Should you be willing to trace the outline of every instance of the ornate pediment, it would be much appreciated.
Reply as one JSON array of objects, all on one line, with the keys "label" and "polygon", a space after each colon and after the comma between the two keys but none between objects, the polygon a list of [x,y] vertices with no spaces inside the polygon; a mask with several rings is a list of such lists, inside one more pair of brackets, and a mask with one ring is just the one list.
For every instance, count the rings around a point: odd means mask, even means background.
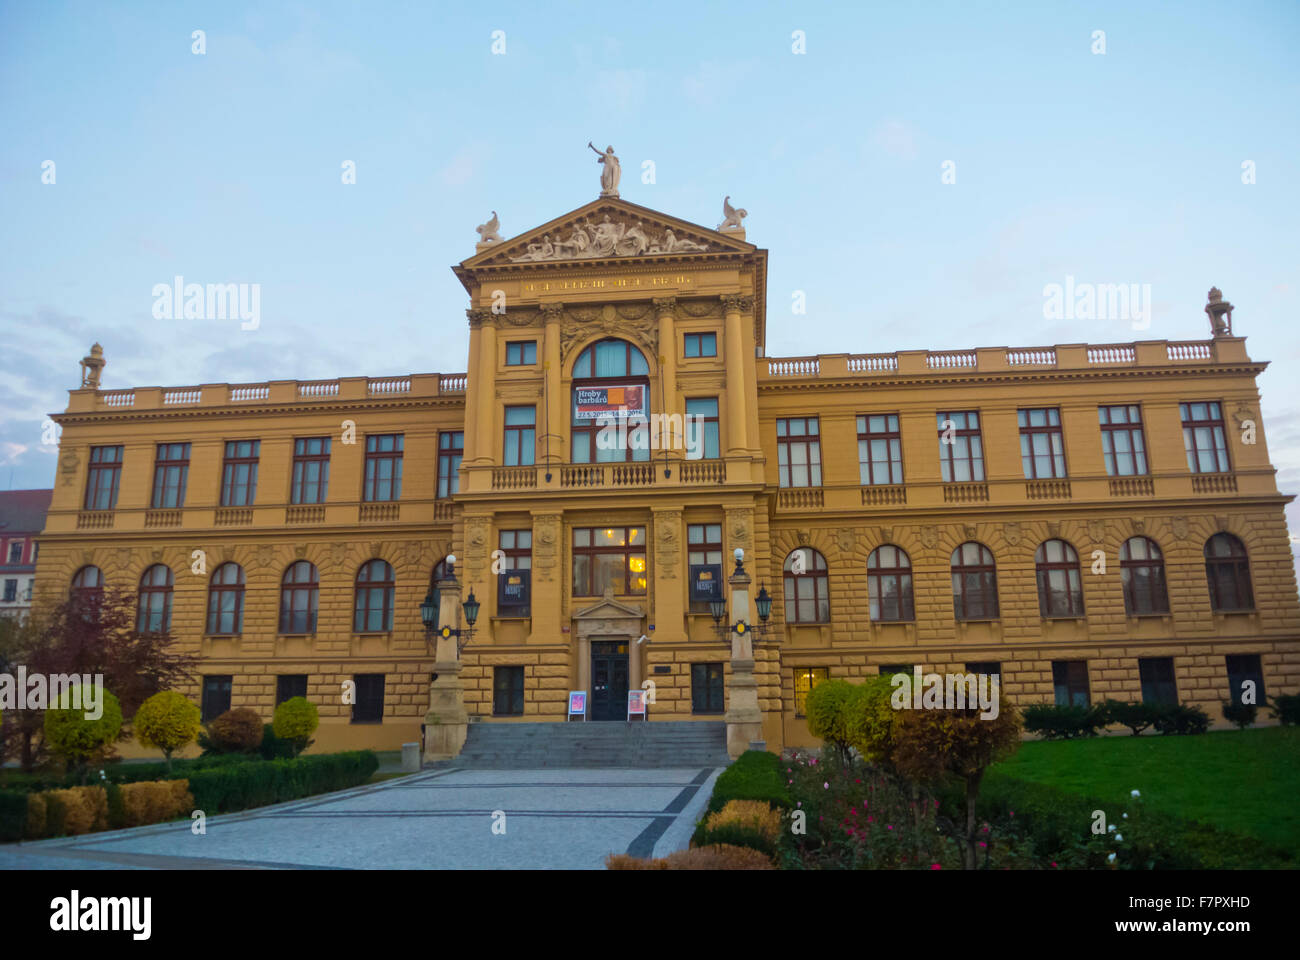
[{"label": "ornate pediment", "polygon": [[593,605],[573,613],[573,620],[621,620],[634,619],[638,621],[645,617],[645,610],[633,606],[621,603],[613,598],[611,593],[607,591],[604,597]]},{"label": "ornate pediment", "polygon": [[757,249],[754,245],[721,232],[618,199],[600,199],[518,236],[493,244],[461,263],[461,268],[552,262],[604,260],[662,256],[666,257],[715,253],[749,253]]}]

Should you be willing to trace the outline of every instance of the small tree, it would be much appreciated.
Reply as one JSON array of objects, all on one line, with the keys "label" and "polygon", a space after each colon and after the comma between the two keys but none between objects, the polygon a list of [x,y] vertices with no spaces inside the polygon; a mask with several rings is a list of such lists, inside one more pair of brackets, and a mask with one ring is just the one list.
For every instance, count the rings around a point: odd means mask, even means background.
[{"label": "small tree", "polygon": [[273,730],[276,736],[293,743],[295,756],[299,754],[314,742],[310,738],[319,725],[319,715],[316,707],[304,697],[293,697],[276,706],[273,719]]},{"label": "small tree", "polygon": [[263,737],[263,721],[256,711],[245,707],[228,710],[217,717],[208,726],[208,739],[214,752],[223,753],[251,753],[260,747]]},{"label": "small tree", "polygon": [[1142,731],[1153,724],[1158,715],[1158,711],[1153,705],[1140,702],[1123,702],[1107,698],[1103,705],[1105,722],[1116,723],[1128,727],[1134,736],[1140,735]]},{"label": "small tree", "polygon": [[194,741],[201,728],[201,716],[199,708],[186,697],[178,692],[169,690],[158,692],[144,701],[135,715],[133,727],[137,741],[143,746],[161,749],[164,754],[168,773],[172,772],[172,755],[174,751]]},{"label": "small tree", "polygon": [[811,688],[806,697],[804,712],[807,718],[809,732],[835,748],[838,752],[842,762],[847,762],[850,748],[845,722],[847,716],[846,705],[854,696],[855,686],[844,679],[827,679]]},{"label": "small tree", "polygon": [[893,772],[892,756],[894,747],[893,732],[898,713],[890,704],[893,688],[890,676],[879,676],[867,680],[857,688],[857,694],[845,704],[845,730],[849,743],[867,760]]},{"label": "small tree", "polygon": [[102,690],[101,714],[96,718],[88,718],[86,706],[95,689],[88,684],[63,691],[56,704],[46,710],[43,723],[44,737],[51,750],[65,758],[70,770],[79,770],[84,784],[86,777],[86,765],[90,759],[100,755],[117,739],[123,724],[122,710],[118,699],[106,689]]}]

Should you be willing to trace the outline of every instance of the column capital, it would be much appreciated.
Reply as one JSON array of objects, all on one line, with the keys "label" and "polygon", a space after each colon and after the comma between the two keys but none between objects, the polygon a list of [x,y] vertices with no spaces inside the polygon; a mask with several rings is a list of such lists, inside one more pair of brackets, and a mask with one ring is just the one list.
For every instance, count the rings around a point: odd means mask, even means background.
[{"label": "column capital", "polygon": [[736,294],[726,294],[719,296],[725,312],[729,314],[736,313],[745,313],[751,311],[753,307],[754,298],[751,296]]},{"label": "column capital", "polygon": [[491,310],[487,308],[470,308],[466,310],[469,326],[472,328],[480,327],[485,323],[491,323],[493,315]]},{"label": "column capital", "polygon": [[541,304],[539,308],[543,316],[546,323],[557,323],[561,321],[564,309],[564,305],[558,302]]},{"label": "column capital", "polygon": [[677,301],[677,298],[673,296],[652,298],[652,302],[657,314],[661,316],[674,314]]}]

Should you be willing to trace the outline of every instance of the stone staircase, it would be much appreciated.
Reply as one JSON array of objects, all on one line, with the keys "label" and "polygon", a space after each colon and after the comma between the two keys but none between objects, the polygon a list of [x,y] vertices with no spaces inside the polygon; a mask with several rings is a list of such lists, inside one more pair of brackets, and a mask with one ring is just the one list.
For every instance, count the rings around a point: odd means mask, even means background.
[{"label": "stone staircase", "polygon": [[681,768],[724,767],[730,763],[726,747],[726,724],[722,722],[673,722],[576,721],[566,722],[470,723],[465,746],[454,762],[457,766],[484,769],[571,768]]}]

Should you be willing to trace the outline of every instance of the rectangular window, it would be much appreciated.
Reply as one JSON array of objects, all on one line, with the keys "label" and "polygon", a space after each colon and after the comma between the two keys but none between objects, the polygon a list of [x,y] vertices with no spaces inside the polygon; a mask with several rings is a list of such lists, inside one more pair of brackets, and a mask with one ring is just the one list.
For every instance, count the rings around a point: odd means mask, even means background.
[{"label": "rectangular window", "polygon": [[1177,704],[1178,700],[1175,679],[1173,658],[1139,658],[1139,673],[1143,704]]},{"label": "rectangular window", "polygon": [[275,702],[277,706],[287,700],[297,697],[307,697],[308,675],[301,674],[281,675],[277,676],[276,698]]},{"label": "rectangular window", "polygon": [[221,498],[220,505],[225,507],[234,506],[251,506],[255,503],[260,446],[260,440],[247,440],[245,441],[228,441],[225,445]]},{"label": "rectangular window", "polygon": [[983,482],[985,477],[980,415],[973,411],[937,412],[937,420],[942,478],[945,483],[964,482]]},{"label": "rectangular window", "polygon": [[1144,436],[1140,407],[1134,403],[1130,405],[1102,406],[1098,408],[1103,452],[1107,475],[1112,476],[1145,475],[1149,473],[1146,456]]},{"label": "rectangular window", "polygon": [[1230,470],[1221,405],[1217,402],[1192,402],[1180,404],[1184,443],[1189,471],[1196,473],[1226,472]]},{"label": "rectangular window", "polygon": [[505,410],[504,427],[504,452],[503,463],[507,466],[533,465],[535,461],[535,449],[536,423],[535,406],[506,406]]},{"label": "rectangular window", "polygon": [[1253,703],[1263,704],[1266,698],[1262,672],[1261,657],[1255,653],[1246,655],[1229,655],[1225,657],[1231,702],[1239,706],[1243,699],[1243,693],[1248,689],[1253,690]]},{"label": "rectangular window", "polygon": [[365,477],[364,500],[368,502],[395,501],[401,498],[401,488],[404,434],[386,435],[370,435],[366,437]]},{"label": "rectangular window", "polygon": [[12,565],[21,564],[23,551],[23,541],[12,541],[9,545],[8,563]]},{"label": "rectangular window", "polygon": [[900,430],[898,415],[866,415],[857,417],[858,448],[860,467],[860,484],[865,485],[880,485],[901,484],[903,480]]},{"label": "rectangular window", "polygon": [[1059,706],[1088,706],[1090,702],[1087,662],[1082,659],[1072,661],[1053,661],[1052,666],[1055,702]]},{"label": "rectangular window", "polygon": [[231,695],[233,679],[231,675],[209,675],[203,677],[203,683],[201,697],[201,720],[206,723],[214,719],[231,708]]},{"label": "rectangular window", "polygon": [[611,528],[578,528],[573,530],[573,596],[602,596],[607,586],[612,587],[615,595],[645,595],[647,590],[646,527],[615,527]]},{"label": "rectangular window", "polygon": [[1001,662],[967,662],[966,667],[968,673],[979,675],[995,676],[999,678],[999,685],[1001,685]]},{"label": "rectangular window", "polygon": [[523,666],[499,666],[494,668],[493,679],[493,715],[498,716],[522,716],[524,711],[524,683],[525,671]]},{"label": "rectangular window", "polygon": [[191,444],[187,443],[157,444],[153,490],[151,504],[152,508],[178,508],[184,506]]},{"label": "rectangular window", "polygon": [[37,562],[39,549],[39,542],[33,542],[31,549],[31,558],[30,563],[34,565]]},{"label": "rectangular window", "polygon": [[722,524],[688,524],[688,536],[689,602],[690,612],[710,613],[710,600],[724,597],[722,543]]},{"label": "rectangular window", "polygon": [[4,583],[3,601],[8,602],[13,602],[17,600],[18,579],[6,579]]},{"label": "rectangular window", "polygon": [[438,498],[446,498],[458,492],[458,473],[463,455],[464,433],[460,431],[445,431],[439,433],[438,486]]},{"label": "rectangular window", "polygon": [[385,674],[362,674],[354,675],[356,699],[352,711],[351,723],[382,723],[384,711]]},{"label": "rectangular window", "polygon": [[501,617],[526,617],[530,615],[531,540],[533,532],[528,529],[516,530],[502,530],[499,534],[499,547],[504,554],[504,567],[498,577],[498,611]]},{"label": "rectangular window", "polygon": [[536,361],[536,341],[520,341],[516,342],[507,342],[506,347],[506,365],[534,365]]},{"label": "rectangular window", "polygon": [[88,510],[108,510],[115,509],[119,489],[121,468],[123,456],[123,446],[110,446],[92,447],[88,475],[84,508]]},{"label": "rectangular window", "polygon": [[331,438],[327,437],[295,438],[291,499],[292,504],[316,504],[323,503],[327,500],[330,465]]},{"label": "rectangular window", "polygon": [[692,714],[722,714],[725,710],[724,665],[721,661],[710,663],[692,663],[691,669]]},{"label": "rectangular window", "polygon": [[779,482],[780,488],[821,486],[821,468],[819,426],[818,417],[777,419]]},{"label": "rectangular window", "polygon": [[828,678],[828,667],[807,667],[805,668],[796,668],[794,672],[794,713],[796,717],[805,717],[806,699],[808,694],[814,686]]},{"label": "rectangular window", "polygon": [[720,455],[719,410],[718,400],[715,396],[708,398],[687,398],[686,403],[687,420],[685,426],[686,459],[717,459]]},{"label": "rectangular window", "polygon": [[1019,409],[1018,414],[1023,474],[1028,479],[1063,478],[1067,475],[1059,410],[1054,408]]},{"label": "rectangular window", "polygon": [[687,358],[710,357],[717,357],[717,342],[716,333],[688,333],[684,335],[684,354]]}]

